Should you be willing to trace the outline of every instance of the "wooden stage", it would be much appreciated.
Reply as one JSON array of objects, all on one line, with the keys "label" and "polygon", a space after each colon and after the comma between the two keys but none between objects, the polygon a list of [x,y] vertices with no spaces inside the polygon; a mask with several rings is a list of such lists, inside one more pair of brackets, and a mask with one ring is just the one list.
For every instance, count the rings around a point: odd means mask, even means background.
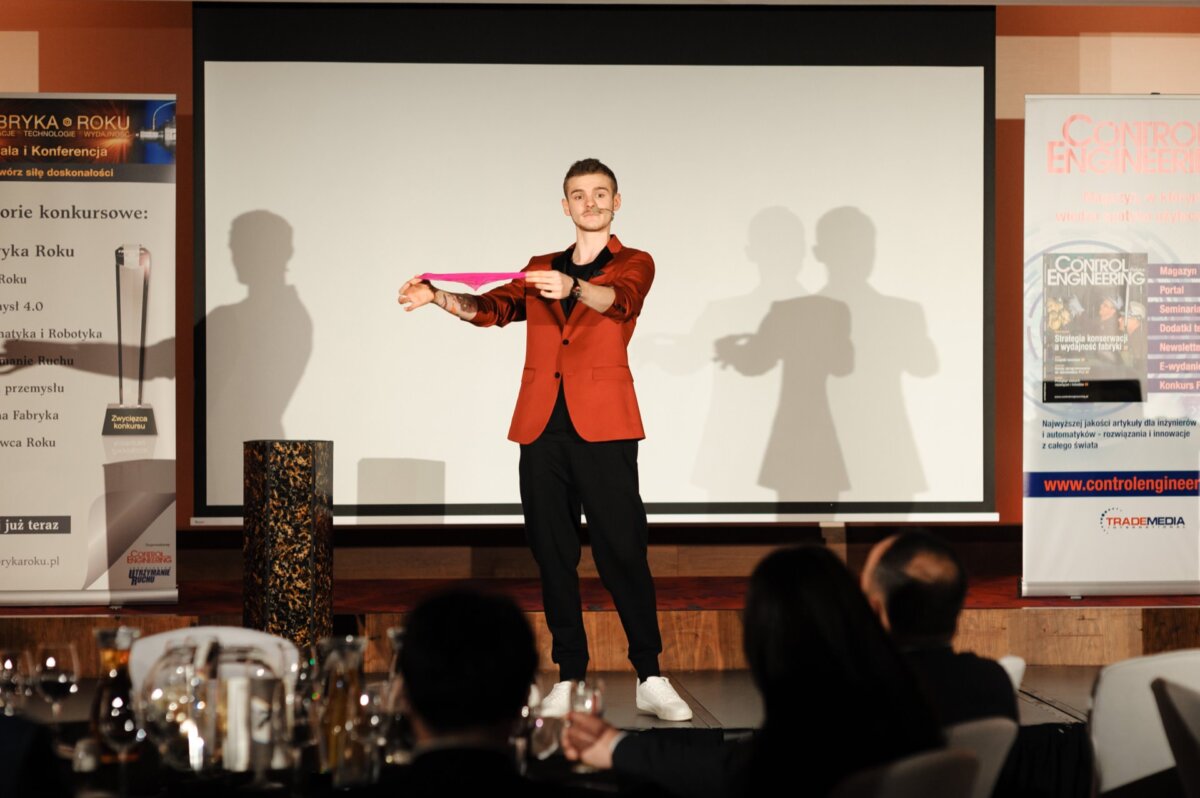
[{"label": "wooden stage", "polygon": [[[960,624],[955,646],[993,657],[1017,653],[1031,665],[1097,666],[1131,657],[1182,648],[1200,647],[1200,596],[1101,597],[1081,599],[1020,597],[1017,575],[975,577]],[[0,647],[32,648],[39,640],[73,640],[78,644],[84,671],[97,667],[91,628],[123,623],[139,627],[145,634],[194,625],[241,625],[241,581],[205,579],[181,581],[179,604],[117,607],[0,607]],[[662,666],[665,671],[714,671],[744,669],[740,616],[747,580],[745,576],[657,577],[659,613],[664,642]],[[549,635],[542,616],[539,585],[536,578],[484,578],[452,579],[402,578],[398,579],[337,579],[334,594],[335,628],[367,635],[371,642],[367,666],[370,672],[384,671],[388,658],[386,629],[403,624],[403,614],[423,596],[457,583],[509,594],[527,612],[537,634],[545,665],[549,667]],[[580,579],[594,670],[628,671],[624,638],[612,601],[596,577]]]}]

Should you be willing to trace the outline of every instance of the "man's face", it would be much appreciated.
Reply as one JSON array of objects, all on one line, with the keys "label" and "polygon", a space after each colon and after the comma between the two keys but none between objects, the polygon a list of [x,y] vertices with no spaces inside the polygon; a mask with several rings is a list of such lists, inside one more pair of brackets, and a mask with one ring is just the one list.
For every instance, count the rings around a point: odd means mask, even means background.
[{"label": "man's face", "polygon": [[1108,321],[1113,318],[1116,312],[1116,308],[1112,301],[1105,299],[1102,303],[1099,309],[1099,317],[1104,321]]},{"label": "man's face", "polygon": [[566,184],[566,196],[563,201],[564,214],[570,216],[577,228],[590,232],[602,231],[611,225],[614,212],[620,208],[620,195],[614,192],[612,182],[605,174],[589,174],[571,177]]},{"label": "man's face", "polygon": [[1131,334],[1135,333],[1140,327],[1140,320],[1138,317],[1123,315],[1120,320],[1120,329],[1124,332]]}]

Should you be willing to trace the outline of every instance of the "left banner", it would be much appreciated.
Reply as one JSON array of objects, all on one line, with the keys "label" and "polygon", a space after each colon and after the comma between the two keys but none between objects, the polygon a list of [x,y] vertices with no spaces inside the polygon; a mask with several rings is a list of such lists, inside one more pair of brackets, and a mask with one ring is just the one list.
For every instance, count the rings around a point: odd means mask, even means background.
[{"label": "left banner", "polygon": [[171,96],[28,95],[0,94],[0,460],[0,605],[120,604],[177,601],[175,478],[175,98]]}]

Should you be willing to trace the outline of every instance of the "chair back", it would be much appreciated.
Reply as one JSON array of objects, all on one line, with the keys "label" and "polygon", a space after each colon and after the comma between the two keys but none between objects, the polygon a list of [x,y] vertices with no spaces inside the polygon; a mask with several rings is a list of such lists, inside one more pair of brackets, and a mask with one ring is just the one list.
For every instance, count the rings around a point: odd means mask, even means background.
[{"label": "chair back", "polygon": [[978,774],[971,794],[973,798],[990,798],[1005,762],[1017,736],[1018,724],[1008,717],[990,717],[956,724],[945,728],[948,748],[971,751],[979,761]]},{"label": "chair back", "polygon": [[1019,691],[1021,686],[1026,669],[1026,661],[1020,656],[1010,654],[1002,657],[998,660],[999,664],[1003,667],[1013,684],[1014,691]]},{"label": "chair back", "polygon": [[954,749],[943,749],[915,755],[855,774],[842,781],[830,794],[830,798],[927,798],[932,795],[941,798],[971,798],[978,768],[978,761],[975,755],[967,751]]},{"label": "chair back", "polygon": [[1200,798],[1200,692],[1161,678],[1152,680],[1151,686],[1182,785],[1187,798]]},{"label": "chair back", "polygon": [[1092,705],[1089,715],[1089,728],[1094,754],[1097,792],[1101,794],[1175,767],[1175,760],[1166,736],[1150,683],[1157,678],[1164,678],[1190,688],[1200,690],[1200,649],[1191,649],[1125,660],[1105,667],[1098,674],[1092,693]]},{"label": "chair back", "polygon": [[261,650],[277,675],[286,680],[288,676],[299,664],[299,651],[291,641],[262,631],[230,626],[197,626],[172,630],[140,638],[134,642],[130,652],[129,673],[134,694],[139,695],[143,680],[152,666],[165,652],[169,646],[191,638],[198,641],[208,638],[215,638],[222,647],[243,646],[254,646]]}]

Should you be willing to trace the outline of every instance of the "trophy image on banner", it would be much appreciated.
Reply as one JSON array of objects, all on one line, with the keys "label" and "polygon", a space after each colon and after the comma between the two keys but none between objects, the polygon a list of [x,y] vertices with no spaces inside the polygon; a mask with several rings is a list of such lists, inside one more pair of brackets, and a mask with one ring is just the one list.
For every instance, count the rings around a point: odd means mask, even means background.
[{"label": "trophy image on banner", "polygon": [[[153,409],[143,402],[143,386],[146,350],[146,328],[151,259],[150,252],[139,244],[120,246],[115,252],[117,329],[118,404],[108,404],[102,435],[157,435]],[[136,350],[131,344],[137,341]],[[132,360],[135,351],[136,365]]]}]

